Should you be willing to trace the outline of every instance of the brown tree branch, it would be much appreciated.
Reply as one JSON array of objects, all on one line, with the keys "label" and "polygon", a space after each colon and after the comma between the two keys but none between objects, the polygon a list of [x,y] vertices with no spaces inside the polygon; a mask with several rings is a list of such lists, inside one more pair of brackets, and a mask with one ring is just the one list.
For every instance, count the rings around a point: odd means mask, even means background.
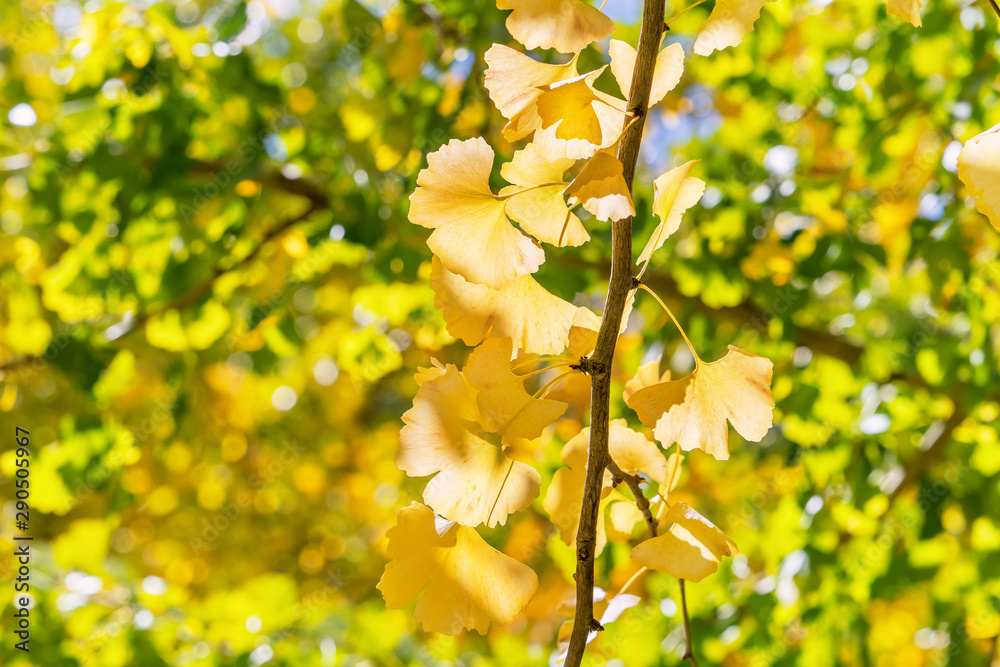
[{"label": "brown tree branch", "polygon": [[[579,667],[587,644],[587,638],[595,623],[593,614],[594,566],[599,505],[605,469],[611,461],[609,450],[609,421],[611,368],[627,296],[633,288],[632,259],[632,219],[626,218],[612,224],[612,262],[607,301],[595,349],[586,366],[592,377],[591,412],[591,433],[584,493],[577,536],[576,605],[574,624],[565,662],[565,667]],[[634,121],[626,122],[618,153],[627,185],[631,191],[643,132],[654,68],[664,29],[664,0],[645,0],[639,41],[627,108],[632,113]]]},{"label": "brown tree branch", "polygon": [[634,497],[637,508],[641,511],[649,529],[652,538],[657,536],[657,524],[655,518],[651,512],[649,500],[644,495],[640,486],[640,480],[637,475],[629,474],[622,471],[615,461],[611,460],[607,467],[611,474],[616,485],[623,481],[627,483]]}]

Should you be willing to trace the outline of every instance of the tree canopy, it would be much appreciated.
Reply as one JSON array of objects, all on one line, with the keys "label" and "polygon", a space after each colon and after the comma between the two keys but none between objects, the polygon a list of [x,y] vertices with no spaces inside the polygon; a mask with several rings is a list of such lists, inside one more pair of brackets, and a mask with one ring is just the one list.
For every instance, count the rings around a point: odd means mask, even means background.
[{"label": "tree canopy", "polygon": [[[615,32],[548,50],[508,0],[368,0],[137,3],[13,2],[0,8],[0,86],[6,117],[0,139],[0,388],[4,514],[0,546],[15,550],[16,426],[30,431],[33,624],[31,654],[0,644],[3,665],[546,665],[558,651],[563,625],[573,617],[575,515],[553,515],[557,490],[583,483],[590,383],[577,373],[542,397],[566,406],[540,433],[439,412],[473,434],[500,433],[529,493],[511,502],[509,522],[492,506],[451,526],[436,526],[429,490],[425,460],[407,463],[408,431],[437,392],[464,394],[465,407],[496,387],[475,381],[474,364],[506,363],[532,332],[508,331],[471,354],[484,329],[455,327],[441,290],[503,285],[526,274],[572,310],[600,312],[608,294],[614,216],[632,206],[635,257],[649,262],[641,279],[670,309],[705,362],[724,358],[732,345],[772,361],[773,428],[726,426],[717,453],[687,450],[677,479],[668,474],[677,461],[634,466],[670,489],[672,521],[697,532],[701,514],[725,534],[713,542],[718,568],[685,588],[693,650],[704,665],[990,665],[1000,636],[1000,277],[994,132],[1000,117],[997,17],[988,1],[903,3],[875,0],[767,2],[741,44],[699,32],[727,0],[696,6],[670,22],[662,51],[684,65],[647,116],[632,194],[609,208],[580,204],[572,227],[529,230],[534,214],[509,206],[505,213],[546,245],[543,265],[525,243],[521,272],[508,255],[458,273],[447,252],[469,248],[428,240],[443,213],[413,194],[442,146],[477,150],[475,168],[455,171],[462,188],[532,187],[515,154],[530,140],[497,105],[487,70],[511,49],[539,64],[565,65],[574,50],[581,75],[611,65],[588,83],[598,99],[629,95],[628,50],[638,44],[641,1],[609,0],[603,10]],[[645,527],[621,485],[600,516],[596,615],[604,627],[587,650],[585,665],[678,665],[685,649],[676,578],[653,572],[632,583],[637,561],[656,569],[656,553],[635,553]],[[473,545],[482,562],[505,564],[512,608],[462,627],[420,623],[411,603],[377,588],[388,563],[446,547],[449,540]],[[644,434],[633,455],[664,435],[635,405],[637,371],[651,383],[704,370],[657,300],[637,294],[610,371],[612,427]],[[665,173],[701,190],[674,219]],[[441,558],[441,577],[491,581]],[[960,168],[959,154],[976,136],[982,142]],[[4,559],[4,582],[14,579],[17,563]],[[540,391],[559,371],[531,378]],[[631,582],[634,600],[614,595]],[[579,181],[578,200],[596,202]]]}]

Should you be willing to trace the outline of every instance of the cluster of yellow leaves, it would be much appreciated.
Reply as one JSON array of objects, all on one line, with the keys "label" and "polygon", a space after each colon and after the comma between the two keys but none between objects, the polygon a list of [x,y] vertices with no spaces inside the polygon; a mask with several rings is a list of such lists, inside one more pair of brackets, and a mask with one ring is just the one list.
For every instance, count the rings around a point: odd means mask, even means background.
[{"label": "cluster of yellow leaves", "polygon": [[404,414],[397,465],[410,476],[434,476],[424,489],[424,501],[439,515],[467,526],[504,524],[509,513],[524,509],[538,494],[541,476],[529,464],[509,459],[503,449],[521,439],[536,439],[545,427],[565,412],[566,404],[556,401],[532,398],[525,390],[521,380],[509,370],[511,340],[490,339],[473,353],[462,371],[451,365],[421,370],[418,376],[419,387],[412,409]]},{"label": "cluster of yellow leaves", "polygon": [[[534,574],[524,565],[490,548],[474,529],[500,525],[539,495],[540,475],[530,464],[514,459],[520,443],[536,438],[567,409],[567,404],[545,398],[546,387],[533,396],[524,387],[525,376],[513,374],[511,361],[523,353],[585,358],[594,350],[600,321],[594,313],[551,294],[532,277],[545,260],[544,243],[557,248],[582,245],[591,238],[574,210],[578,205],[601,221],[615,221],[636,215],[630,189],[616,151],[631,116],[625,100],[596,90],[595,82],[608,66],[580,74],[577,67],[581,50],[614,32],[614,24],[601,11],[581,0],[498,0],[498,8],[508,10],[507,29],[527,48],[550,48],[573,56],[564,64],[546,64],[498,43],[486,52],[485,87],[507,122],[502,134],[511,142],[531,138],[499,171],[508,184],[495,193],[490,186],[495,154],[484,139],[454,140],[429,155],[411,198],[410,221],[433,230],[427,242],[433,254],[431,284],[450,334],[476,348],[463,367],[437,365],[417,372],[418,392],[403,420],[397,464],[408,476],[431,477],[423,492],[424,503],[404,508],[388,534],[390,563],[379,586],[390,608],[405,606],[419,596],[414,616],[428,629],[448,633],[509,623],[526,605],[538,584]],[[728,457],[728,418],[743,436],[759,440],[771,424],[770,361],[738,351],[715,363],[701,363],[691,376],[673,382],[654,365],[645,365],[626,387],[626,399],[665,447],[678,442],[683,449],[701,448],[719,458]],[[677,503],[664,518],[671,531],[638,546],[633,556],[650,567],[698,579],[707,573],[707,562],[735,552],[735,546],[694,510]],[[656,485],[665,509],[666,496],[677,483],[682,455],[666,456],[656,444],[618,419],[610,427],[611,457],[623,473]],[[564,468],[557,471],[543,503],[567,544],[575,542],[584,491],[590,432],[586,428],[563,447]],[[689,175],[694,160],[656,178],[653,211],[661,219],[638,261],[643,264],[679,227],[683,213],[700,200],[706,183]],[[693,49],[701,55],[739,43],[754,23],[765,0],[718,0]],[[606,473],[600,508],[610,508],[612,534],[626,541],[644,515]],[[683,77],[684,47],[673,43],[657,55],[648,105],[659,103]],[[609,42],[610,68],[625,98],[630,95],[637,51],[623,41]],[[620,596],[608,606],[616,618],[635,596]],[[602,519],[598,536],[598,553],[608,538]]]},{"label": "cluster of yellow leaves", "polygon": [[[590,441],[590,428],[585,428],[565,445],[561,453],[562,460],[567,466],[556,471],[544,501],[544,507],[550,518],[560,530],[560,537],[569,545],[575,544],[584,492],[588,450]],[[628,427],[625,419],[612,421],[609,431],[609,448],[612,458],[625,473],[632,474],[643,472],[660,484],[666,484],[668,464],[660,450],[644,436]],[[615,529],[620,533],[629,533],[637,521],[642,519],[641,514],[637,518],[629,509],[612,514]],[[617,501],[626,499],[614,490],[610,472],[605,471],[600,511]],[[603,551],[607,538],[604,522],[598,522],[596,555]]]}]

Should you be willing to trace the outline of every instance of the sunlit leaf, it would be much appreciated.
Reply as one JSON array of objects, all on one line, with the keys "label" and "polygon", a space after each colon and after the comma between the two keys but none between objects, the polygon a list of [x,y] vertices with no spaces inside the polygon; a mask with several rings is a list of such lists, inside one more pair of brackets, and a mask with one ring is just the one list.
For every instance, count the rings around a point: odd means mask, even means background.
[{"label": "sunlit leaf", "polygon": [[560,81],[571,79],[578,75],[575,57],[563,65],[552,65],[539,62],[502,44],[494,44],[485,54],[484,58],[488,66],[485,72],[485,85],[493,102],[502,115],[509,120],[503,131],[508,141],[515,141],[529,135],[541,126],[541,119],[538,114],[537,102],[545,87]]},{"label": "sunlit leaf", "polygon": [[[663,99],[679,82],[683,74],[684,50],[679,42],[667,46],[657,55],[648,103],[651,107]],[[610,67],[623,95],[627,98],[630,94],[633,73],[637,52],[631,45],[620,40],[612,39],[609,46],[609,52],[611,60]]]},{"label": "sunlit leaf", "polygon": [[512,343],[510,338],[493,338],[485,341],[474,350],[463,369],[463,375],[478,390],[477,401],[481,422],[486,430],[501,433],[505,439],[523,438],[528,439],[537,438],[545,428],[565,412],[567,405],[559,401],[535,398],[526,391],[520,378],[511,371]]},{"label": "sunlit leaf", "polygon": [[476,345],[488,337],[512,337],[516,346],[528,353],[545,354],[559,354],[566,348],[569,330],[579,308],[549,293],[530,276],[523,276],[498,291],[466,281],[460,276],[450,272],[435,258],[431,276],[432,286],[437,296],[435,303],[443,312],[449,333],[461,339],[468,345]]},{"label": "sunlit leaf", "polygon": [[581,0],[497,0],[497,7],[502,10],[514,10],[507,18],[506,25],[511,35],[528,49],[553,48],[564,53],[574,53],[580,51],[590,43],[605,38],[613,32],[615,24],[596,8]]},{"label": "sunlit leaf", "polygon": [[773,0],[717,0],[716,4],[694,43],[693,49],[696,54],[706,56],[715,51],[739,45],[747,33],[751,32],[764,4]]},{"label": "sunlit leaf", "polygon": [[412,408],[403,415],[404,427],[400,433],[400,446],[396,465],[410,476],[434,476],[424,488],[423,499],[434,511],[451,520],[470,526],[504,524],[509,514],[524,508],[537,496],[541,477],[530,465],[508,459],[500,447],[484,439],[477,422],[479,417],[476,401],[477,392],[454,366],[449,366],[444,374],[432,380],[425,380],[418,391]]},{"label": "sunlit leaf", "polygon": [[606,221],[616,221],[634,215],[635,211],[629,187],[624,178],[622,165],[611,149],[598,151],[590,158],[577,176],[566,188],[570,204],[579,203],[599,220]]},{"label": "sunlit leaf", "polygon": [[567,185],[564,181],[564,173],[575,164],[575,160],[568,158],[549,158],[558,154],[559,148],[551,145],[556,141],[550,134],[538,133],[534,142],[514,154],[512,161],[502,166],[501,173],[506,180],[515,185],[502,189],[500,195],[515,194],[508,199],[506,211],[510,218],[518,222],[522,229],[541,241],[560,247],[581,245],[591,238],[577,216],[570,211],[563,196]]},{"label": "sunlit leaf", "polygon": [[628,405],[635,410],[643,424],[654,429],[656,439],[665,446],[678,442],[683,450],[702,449],[721,461],[729,458],[727,419],[738,433],[750,441],[760,441],[772,426],[772,411],[775,405],[770,388],[773,366],[767,359],[729,345],[729,352],[720,360],[708,363],[696,359],[696,370],[690,375],[681,379],[658,383],[635,392],[628,400]]},{"label": "sunlit leaf", "polygon": [[413,617],[429,631],[454,634],[470,628],[484,635],[491,624],[503,626],[509,624],[523,609],[538,588],[537,576],[530,568],[490,547],[472,528],[439,522],[432,511],[416,502],[399,511],[397,523],[387,534],[389,562],[378,585],[389,608],[400,608],[418,598]]},{"label": "sunlit leaf", "polygon": [[494,155],[493,151],[482,138],[463,141],[454,140],[428,156],[428,167],[420,172],[417,181],[419,187],[411,194],[410,221],[435,230],[426,242],[430,248],[450,270],[475,283],[498,289],[520,276],[535,272],[544,260],[544,253],[529,238],[511,226],[504,212],[505,202],[494,195],[488,186]]},{"label": "sunlit leaf", "polygon": [[675,503],[663,518],[663,524],[673,524],[669,531],[641,543],[632,550],[632,559],[651,569],[668,573],[677,578],[698,582],[716,570],[723,557],[735,555],[738,551],[735,543],[713,524],[692,508],[684,503]]},{"label": "sunlit leaf", "polygon": [[701,179],[686,176],[697,161],[695,160],[664,173],[654,181],[654,199],[652,211],[660,218],[660,222],[654,230],[648,242],[637,260],[639,264],[646,262],[652,254],[662,246],[665,240],[678,230],[684,213],[698,202],[704,192],[706,185]]}]

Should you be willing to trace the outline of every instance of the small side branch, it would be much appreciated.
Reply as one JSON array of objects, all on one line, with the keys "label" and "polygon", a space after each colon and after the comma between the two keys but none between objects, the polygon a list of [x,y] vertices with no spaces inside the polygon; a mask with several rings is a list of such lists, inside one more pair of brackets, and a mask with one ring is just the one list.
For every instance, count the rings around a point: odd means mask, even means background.
[{"label": "small side branch", "polygon": [[617,484],[623,481],[627,483],[634,497],[637,508],[641,511],[649,529],[651,537],[657,537],[657,523],[655,518],[652,513],[649,501],[644,495],[640,486],[640,478],[636,475],[625,473],[613,460],[608,464],[608,469],[611,473],[614,481]]}]

